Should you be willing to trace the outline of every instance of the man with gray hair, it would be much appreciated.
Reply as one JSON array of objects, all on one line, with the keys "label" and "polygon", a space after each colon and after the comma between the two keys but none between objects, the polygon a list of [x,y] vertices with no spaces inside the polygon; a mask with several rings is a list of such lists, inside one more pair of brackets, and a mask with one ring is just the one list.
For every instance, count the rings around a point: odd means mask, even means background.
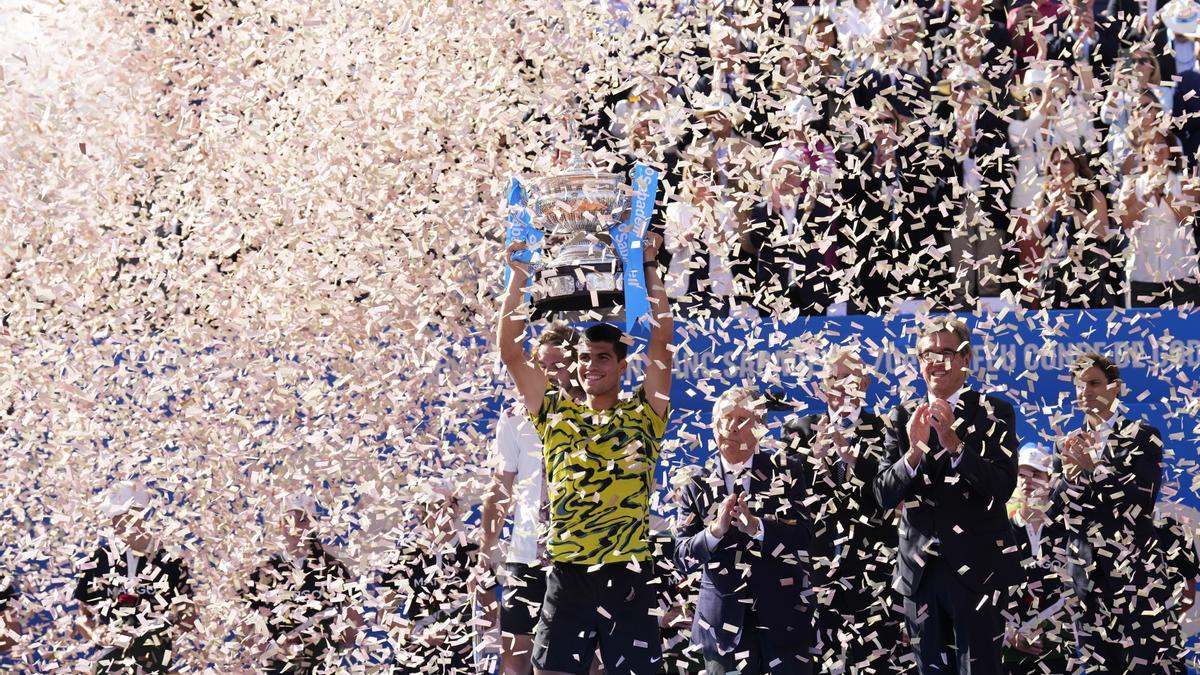
[{"label": "man with gray hair", "polygon": [[879,505],[888,510],[904,504],[899,537],[900,553],[893,586],[904,597],[907,625],[921,674],[996,674],[1004,672],[1001,658],[1006,626],[1003,614],[1011,587],[1022,581],[1023,574],[1006,508],[1017,482],[1017,444],[1014,407],[1006,400],[970,389],[966,382],[972,359],[969,328],[960,320],[943,316],[923,326],[917,344],[920,369],[928,390],[926,399],[903,404],[894,411],[888,426],[885,460],[873,485]]},{"label": "man with gray hair", "polygon": [[823,672],[863,668],[867,672],[893,672],[892,660],[900,639],[900,611],[889,588],[896,552],[898,537],[893,510],[880,508],[872,488],[883,461],[886,421],[866,408],[867,391],[873,378],[856,348],[841,345],[831,351],[821,372],[820,391],[827,410],[789,421],[784,427],[790,451],[806,468],[806,489],[811,493],[810,510],[814,512],[814,531],[810,554],[816,598],[816,631],[820,644],[818,662]]},{"label": "man with gray hair", "polygon": [[166,551],[145,521],[153,503],[151,491],[141,482],[125,481],[114,484],[105,494],[100,510],[110,521],[112,535],[80,569],[74,595],[81,607],[83,631],[102,649],[94,670],[99,674],[125,672],[170,673],[173,662],[172,643],[181,631],[192,631],[196,615],[189,570],[180,557]]},{"label": "man with gray hair", "polygon": [[691,641],[703,651],[707,673],[714,675],[736,671],[746,675],[761,673],[811,673],[812,628],[806,552],[812,529],[803,505],[802,468],[781,452],[760,452],[760,440],[765,434],[762,397],[750,388],[734,388],[723,393],[713,405],[713,428],[718,454],[684,488],[680,500],[680,520],[676,530],[675,560],[682,574],[702,570]]}]

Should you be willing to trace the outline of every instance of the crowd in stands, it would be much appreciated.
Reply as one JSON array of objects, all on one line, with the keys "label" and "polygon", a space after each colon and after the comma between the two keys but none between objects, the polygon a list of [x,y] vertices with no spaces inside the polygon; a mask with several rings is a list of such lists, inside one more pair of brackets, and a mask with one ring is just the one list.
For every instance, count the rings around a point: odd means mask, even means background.
[{"label": "crowd in stands", "polygon": [[713,12],[674,10],[657,46],[596,79],[595,100],[583,104],[581,132],[597,163],[622,170],[646,160],[665,172],[655,224],[666,236],[669,293],[685,314],[769,316],[872,312],[923,300],[942,310],[1001,305],[1051,309],[1182,305],[1195,302],[1200,279],[1195,204],[1199,193],[1195,162],[1200,140],[1200,73],[1195,71],[1196,2],[1070,1],[946,0],[911,2],[850,0],[809,5],[768,3],[743,12],[732,2]]}]

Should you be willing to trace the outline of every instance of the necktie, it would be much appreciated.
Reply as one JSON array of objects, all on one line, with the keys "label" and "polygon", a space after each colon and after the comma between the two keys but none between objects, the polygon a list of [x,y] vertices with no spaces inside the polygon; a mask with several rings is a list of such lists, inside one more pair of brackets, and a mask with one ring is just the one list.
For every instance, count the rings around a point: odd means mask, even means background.
[{"label": "necktie", "polygon": [[847,468],[845,463],[839,459],[834,462],[834,474],[838,485],[844,485],[846,480]]}]

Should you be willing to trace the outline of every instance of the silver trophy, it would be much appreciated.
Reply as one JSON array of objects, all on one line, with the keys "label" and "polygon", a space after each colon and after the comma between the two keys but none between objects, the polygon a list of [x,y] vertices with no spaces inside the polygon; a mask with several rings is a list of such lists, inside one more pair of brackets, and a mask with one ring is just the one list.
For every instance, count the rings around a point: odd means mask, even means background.
[{"label": "silver trophy", "polygon": [[577,312],[587,310],[605,310],[624,303],[623,268],[620,255],[614,246],[612,229],[629,218],[631,190],[618,175],[577,167],[559,175],[538,180],[530,187],[528,203],[534,226],[543,232],[542,250],[544,262],[533,266],[532,302],[536,312]]}]

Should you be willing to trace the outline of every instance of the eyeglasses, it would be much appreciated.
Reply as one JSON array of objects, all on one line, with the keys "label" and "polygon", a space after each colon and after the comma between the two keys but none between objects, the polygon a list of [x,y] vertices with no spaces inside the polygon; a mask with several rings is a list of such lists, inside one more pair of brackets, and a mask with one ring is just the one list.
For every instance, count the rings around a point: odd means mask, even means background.
[{"label": "eyeglasses", "polygon": [[976,89],[978,85],[974,82],[962,82],[957,84],[953,87],[954,91],[961,92],[968,92],[972,91]]},{"label": "eyeglasses", "polygon": [[930,350],[919,353],[918,357],[923,363],[930,364],[947,363],[960,353],[956,350]]},{"label": "eyeglasses", "polygon": [[1043,88],[1035,86],[1028,89],[1028,93],[1030,98],[1041,98],[1044,92]]},{"label": "eyeglasses", "polygon": [[1155,63],[1155,59],[1148,57],[1138,57],[1132,60],[1134,65],[1140,66],[1147,65],[1152,65]]}]

